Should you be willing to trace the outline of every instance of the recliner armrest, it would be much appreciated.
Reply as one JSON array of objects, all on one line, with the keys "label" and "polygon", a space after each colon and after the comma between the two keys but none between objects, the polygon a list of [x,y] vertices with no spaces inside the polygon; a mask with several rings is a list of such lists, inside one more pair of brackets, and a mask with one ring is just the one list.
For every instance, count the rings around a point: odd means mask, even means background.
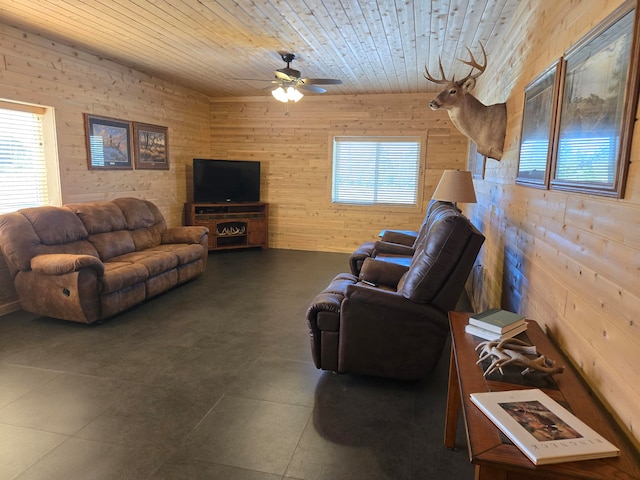
[{"label": "recliner armrest", "polygon": [[391,254],[407,256],[411,256],[415,253],[415,249],[413,247],[397,243],[385,242],[381,241],[377,241],[374,246],[374,256],[378,254]]},{"label": "recliner armrest", "polygon": [[91,268],[95,270],[99,276],[103,276],[105,267],[103,263],[99,258],[89,255],[82,254],[78,255],[74,254],[45,254],[36,256],[31,259],[31,270],[48,275],[62,275],[81,270],[85,268]]},{"label": "recliner armrest", "polygon": [[365,258],[360,274],[359,280],[374,285],[381,285],[393,288],[396,288],[401,278],[408,269],[407,266],[381,260],[377,260],[373,258]]},{"label": "recliner armrest", "polygon": [[398,318],[416,315],[420,316],[424,315],[425,309],[431,309],[431,307],[412,302],[396,292],[377,287],[373,287],[362,283],[352,285],[348,286],[345,292],[345,302],[341,307],[341,314],[343,319],[350,316],[353,305],[359,305],[358,310],[366,309],[372,313],[377,312],[375,316],[389,316],[389,318]]},{"label": "recliner armrest", "polygon": [[380,239],[381,241],[409,246],[413,245],[418,235],[418,232],[407,233],[402,231],[392,230],[385,230]]}]

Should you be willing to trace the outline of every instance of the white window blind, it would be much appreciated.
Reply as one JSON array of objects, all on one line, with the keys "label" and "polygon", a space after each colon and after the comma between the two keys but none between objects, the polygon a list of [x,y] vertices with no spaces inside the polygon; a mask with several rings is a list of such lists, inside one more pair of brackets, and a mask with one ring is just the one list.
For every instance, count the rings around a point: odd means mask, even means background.
[{"label": "white window blind", "polygon": [[48,198],[47,179],[43,137],[43,119],[44,110],[36,107],[24,106],[18,106],[19,110],[0,108],[0,213],[11,212],[21,208],[39,206],[48,204]]},{"label": "white window blind", "polygon": [[332,202],[339,203],[370,205],[379,204],[402,205],[416,205],[418,197],[418,184],[422,143],[420,137],[334,137],[334,144]]}]

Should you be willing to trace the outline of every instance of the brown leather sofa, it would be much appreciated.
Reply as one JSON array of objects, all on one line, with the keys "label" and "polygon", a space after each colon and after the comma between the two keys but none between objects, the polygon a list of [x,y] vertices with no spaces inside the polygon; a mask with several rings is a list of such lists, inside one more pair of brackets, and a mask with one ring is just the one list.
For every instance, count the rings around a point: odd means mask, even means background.
[{"label": "brown leather sofa", "polygon": [[78,322],[90,323],[110,317],[202,274],[206,268],[208,228],[195,226],[168,228],[160,211],[152,202],[134,198],[120,198],[112,201],[68,204],[62,207],[47,207],[29,208],[0,216],[0,247],[5,258],[23,309],[38,314]]},{"label": "brown leather sofa", "polygon": [[449,204],[431,212],[423,244],[413,256],[409,267],[372,258],[365,259],[359,277],[349,273],[338,274],[327,287],[315,297],[307,311],[307,320],[310,332],[312,356],[317,368],[342,373],[352,373],[408,380],[422,379],[429,374],[437,362],[449,333],[448,312],[454,309],[485,238],[453,205]]},{"label": "brown leather sofa", "polygon": [[453,204],[449,202],[445,202],[436,200],[430,200],[425,217],[418,231],[396,230],[384,230],[377,241],[369,241],[362,244],[350,256],[349,263],[352,274],[358,276],[366,258],[376,258],[408,266],[415,252],[424,241],[428,225],[429,219],[432,213],[440,208],[450,208]]}]

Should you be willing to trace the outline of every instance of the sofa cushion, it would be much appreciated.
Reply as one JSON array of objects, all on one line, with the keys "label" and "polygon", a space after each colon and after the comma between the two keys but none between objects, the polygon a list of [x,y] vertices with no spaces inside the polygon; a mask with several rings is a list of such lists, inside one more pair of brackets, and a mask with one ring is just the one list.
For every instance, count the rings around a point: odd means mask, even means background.
[{"label": "sofa cushion", "polygon": [[202,247],[198,244],[164,244],[150,249],[152,251],[169,252],[177,256],[179,265],[185,265],[202,259]]},{"label": "sofa cushion", "polygon": [[72,210],[62,207],[45,206],[23,209],[17,212],[21,214],[30,222],[41,243],[45,245],[57,245],[64,244],[88,238],[88,233],[82,222]]},{"label": "sofa cushion", "polygon": [[156,220],[152,211],[148,204],[143,200],[136,198],[127,197],[116,199],[113,202],[121,211],[125,219],[127,228],[132,230],[149,227],[155,224]]},{"label": "sofa cushion", "polygon": [[166,230],[166,224],[164,218],[158,208],[152,202],[130,197],[115,199],[114,202],[122,212],[126,220],[127,228],[131,231],[136,250],[142,250],[159,245],[161,242],[162,231]]},{"label": "sofa cushion", "polygon": [[121,210],[113,202],[105,201],[95,202],[66,204],[65,207],[73,211],[80,219],[86,228],[89,235],[114,231],[125,230],[127,226],[125,218]]},{"label": "sofa cushion", "polygon": [[101,281],[102,289],[101,294],[104,295],[130,287],[145,281],[149,276],[147,268],[144,265],[126,262],[118,262],[110,261],[105,263],[105,271]]},{"label": "sofa cushion", "polygon": [[155,247],[161,244],[161,239],[163,228],[159,225],[155,225],[147,228],[142,228],[131,231],[131,235],[133,239],[135,246],[138,251]]},{"label": "sofa cushion", "polygon": [[36,255],[36,249],[40,244],[40,240],[29,221],[22,215],[18,213],[9,213],[0,216],[0,243],[2,246],[2,252],[6,258],[8,267],[14,276],[19,271],[24,271],[30,269],[31,258]]},{"label": "sofa cushion", "polygon": [[151,248],[143,251],[135,252],[130,253],[113,258],[112,261],[134,263],[144,266],[147,270],[149,277],[153,277],[178,266],[178,257],[172,252],[153,251]]},{"label": "sofa cushion", "polygon": [[65,207],[74,212],[82,222],[89,234],[89,241],[93,244],[102,260],[106,261],[116,256],[135,251],[135,246],[132,236],[127,230],[127,222],[121,210],[115,203],[107,201],[65,204]]},{"label": "sofa cushion", "polygon": [[90,236],[89,241],[93,244],[103,261],[107,261],[115,257],[129,253],[134,252],[136,249],[131,233],[127,230],[122,230],[116,231],[95,234]]}]

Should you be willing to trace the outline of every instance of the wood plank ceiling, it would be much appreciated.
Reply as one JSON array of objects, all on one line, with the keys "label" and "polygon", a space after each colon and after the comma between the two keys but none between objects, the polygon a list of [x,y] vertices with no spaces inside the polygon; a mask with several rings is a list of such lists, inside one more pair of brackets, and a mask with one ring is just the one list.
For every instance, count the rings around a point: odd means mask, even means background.
[{"label": "wood plank ceiling", "polygon": [[465,75],[469,69],[454,59],[467,58],[466,45],[479,55],[479,41],[484,44],[490,62],[499,61],[501,38],[512,18],[519,0],[124,0],[2,0],[0,4],[0,22],[100,56],[163,79],[169,80],[212,96],[243,96],[268,95],[275,69],[286,67],[278,52],[290,52],[297,55],[291,67],[300,70],[305,78],[340,78],[344,84],[327,86],[328,94],[368,94],[433,92],[438,88],[423,77],[425,63],[435,73],[439,54],[447,74]]}]

